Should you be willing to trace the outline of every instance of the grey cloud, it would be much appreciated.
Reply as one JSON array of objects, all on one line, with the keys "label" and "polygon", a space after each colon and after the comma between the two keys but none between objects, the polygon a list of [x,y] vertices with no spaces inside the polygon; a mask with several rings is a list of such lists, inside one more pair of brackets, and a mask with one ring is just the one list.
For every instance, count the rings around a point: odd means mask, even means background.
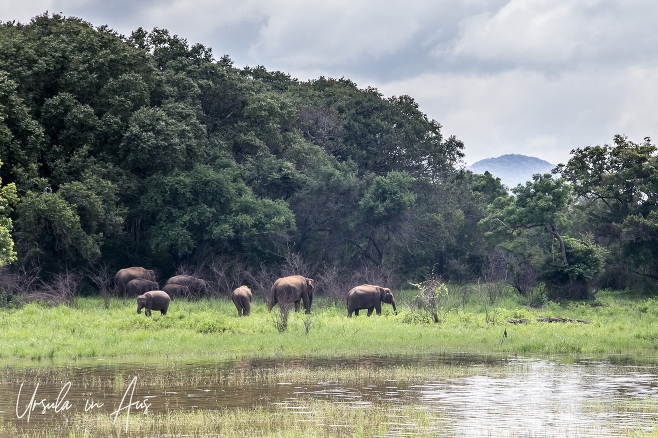
[{"label": "grey cloud", "polygon": [[623,60],[629,62],[641,62],[648,52],[655,53],[657,39],[654,32],[646,32],[658,17],[655,3],[643,1],[622,2],[604,1],[576,2],[568,0],[557,0],[550,2],[532,2],[524,0],[512,0],[494,14],[489,13],[476,15],[466,20],[451,55],[457,59],[466,59],[479,64],[483,70],[490,68],[525,68],[542,70],[571,69],[590,63],[604,63],[616,57],[616,62]]}]

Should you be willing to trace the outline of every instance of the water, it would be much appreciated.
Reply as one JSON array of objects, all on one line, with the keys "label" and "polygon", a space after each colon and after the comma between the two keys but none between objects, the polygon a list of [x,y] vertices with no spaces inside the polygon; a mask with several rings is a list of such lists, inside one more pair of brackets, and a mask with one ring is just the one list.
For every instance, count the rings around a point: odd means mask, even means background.
[{"label": "water", "polygon": [[[249,359],[213,362],[143,364],[102,361],[75,362],[68,365],[42,365],[35,367],[8,364],[0,370],[0,421],[3,429],[39,430],[57,422],[66,422],[77,415],[94,412],[109,416],[130,404],[131,413],[152,413],[199,409],[216,410],[260,406],[290,410],[304,417],[307,413],[306,405],[313,400],[344,404],[358,409],[367,406],[409,406],[429,412],[441,422],[441,429],[455,436],[617,436],[640,430],[650,431],[658,425],[658,368],[654,362],[637,363],[633,361],[515,357],[501,358],[461,355],[425,355],[421,356],[275,360]],[[403,435],[408,418],[391,418],[388,430]]]}]

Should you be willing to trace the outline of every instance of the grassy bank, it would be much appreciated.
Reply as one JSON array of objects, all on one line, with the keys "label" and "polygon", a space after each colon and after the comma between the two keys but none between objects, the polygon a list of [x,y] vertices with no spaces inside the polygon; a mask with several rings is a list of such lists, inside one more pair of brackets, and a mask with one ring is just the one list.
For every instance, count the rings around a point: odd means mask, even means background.
[{"label": "grassy bank", "polygon": [[[135,301],[112,299],[106,309],[101,298],[79,298],[73,304],[53,307],[44,303],[32,303],[19,308],[0,308],[0,359],[68,359],[95,357],[131,359],[156,358],[173,359],[294,356],[370,355],[453,352],[492,354],[549,354],[604,355],[624,354],[648,357],[657,355],[658,345],[658,300],[631,296],[620,293],[600,292],[595,301],[560,304],[548,302],[541,308],[529,308],[523,299],[511,292],[496,297],[493,303],[465,290],[454,290],[437,312],[439,322],[429,313],[418,309],[414,303],[415,291],[397,291],[398,314],[394,315],[390,306],[385,304],[382,316],[347,318],[344,303],[335,304],[321,298],[314,302],[311,315],[290,313],[285,330],[281,331],[282,322],[278,310],[268,313],[264,301],[255,299],[250,317],[238,318],[233,304],[225,298],[196,301],[172,301],[168,315],[162,316],[156,311],[151,318],[137,314]],[[538,322],[541,317],[558,317],[591,322]],[[528,320],[524,323],[514,324],[509,320]]]}]

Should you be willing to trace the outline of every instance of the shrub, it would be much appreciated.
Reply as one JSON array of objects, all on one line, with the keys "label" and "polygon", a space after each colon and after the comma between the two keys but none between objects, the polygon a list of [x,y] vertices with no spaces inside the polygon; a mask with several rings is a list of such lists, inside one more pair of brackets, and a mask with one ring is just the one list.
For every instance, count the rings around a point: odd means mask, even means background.
[{"label": "shrub", "polygon": [[546,283],[547,290],[551,299],[583,299],[590,296],[590,281],[594,279],[600,270],[604,257],[604,250],[598,246],[589,238],[582,240],[565,237],[563,239],[569,264],[565,267],[560,257],[548,257],[541,268],[539,278]]}]

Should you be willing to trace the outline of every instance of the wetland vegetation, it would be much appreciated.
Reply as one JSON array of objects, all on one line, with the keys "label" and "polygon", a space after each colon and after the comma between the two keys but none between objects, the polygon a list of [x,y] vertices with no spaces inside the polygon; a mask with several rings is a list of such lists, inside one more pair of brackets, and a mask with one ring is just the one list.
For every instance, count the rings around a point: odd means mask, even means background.
[{"label": "wetland vegetation", "polygon": [[[397,291],[398,313],[394,314],[390,306],[383,305],[382,316],[348,318],[345,303],[319,298],[313,303],[312,314],[289,312],[285,329],[281,328],[281,315],[277,307],[268,313],[265,299],[254,298],[252,316],[239,318],[229,298],[203,299],[197,301],[173,300],[168,315],[155,314],[150,318],[137,314],[135,300],[112,298],[106,309],[102,298],[79,297],[70,305],[53,306],[45,303],[34,302],[18,308],[0,308],[0,358],[40,360],[49,359],[65,360],[85,358],[159,358],[222,359],[246,356],[262,357],[356,355],[377,355],[456,352],[491,354],[517,354],[628,355],[653,357],[658,349],[658,299],[604,291],[590,301],[547,302],[538,308],[529,307],[524,299],[511,290],[491,301],[489,297],[484,298],[472,288],[455,286],[443,303],[430,310],[418,305],[417,290]],[[539,322],[539,318],[562,318],[589,322]]]},{"label": "wetland vegetation", "polygon": [[[133,361],[82,359],[59,365],[48,363],[5,367],[0,374],[0,436],[53,437],[120,436],[399,436],[577,436],[582,437],[655,436],[658,417],[655,382],[658,378],[655,363],[638,361],[631,358],[610,360],[502,356],[458,354],[417,354],[398,356],[370,356],[318,358],[244,358],[228,360],[183,361],[179,360]],[[64,398],[73,408],[64,412],[33,412],[31,422],[11,418],[15,403],[23,410],[36,383],[40,383],[37,400],[54,401],[68,381],[73,383]],[[148,409],[137,406],[114,417],[112,413],[125,404],[123,397],[134,383],[131,398],[148,404]],[[23,383],[27,386],[19,404],[15,395]],[[96,402],[96,408],[87,409],[90,400]]]}]

